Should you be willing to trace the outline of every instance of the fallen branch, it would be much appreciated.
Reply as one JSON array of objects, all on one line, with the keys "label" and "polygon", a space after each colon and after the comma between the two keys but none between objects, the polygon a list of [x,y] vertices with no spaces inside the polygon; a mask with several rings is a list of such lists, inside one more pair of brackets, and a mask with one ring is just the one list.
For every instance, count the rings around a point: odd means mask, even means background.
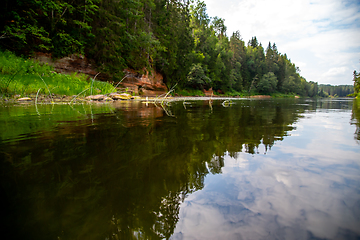
[{"label": "fallen branch", "polygon": [[161,104],[163,104],[163,103],[169,94],[173,91],[174,91],[175,86],[176,88],[177,83],[168,91],[163,99],[163,100]]},{"label": "fallen branch", "polygon": [[229,107],[234,103],[230,100],[225,100],[222,104],[223,107]]}]

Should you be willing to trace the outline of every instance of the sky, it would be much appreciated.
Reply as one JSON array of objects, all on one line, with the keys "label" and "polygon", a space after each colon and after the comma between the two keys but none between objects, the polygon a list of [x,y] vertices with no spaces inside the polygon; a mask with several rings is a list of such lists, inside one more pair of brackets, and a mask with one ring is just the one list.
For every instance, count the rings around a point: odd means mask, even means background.
[{"label": "sky", "polygon": [[209,17],[219,17],[225,19],[225,24],[227,28],[227,36],[231,36],[233,32],[239,30],[242,38],[246,44],[254,35],[266,50],[269,42],[275,43],[279,52],[286,55],[301,70],[300,74],[308,81],[318,82],[320,84],[343,85],[353,85],[353,70],[360,71],[360,0],[270,0],[203,0],[206,4]]}]

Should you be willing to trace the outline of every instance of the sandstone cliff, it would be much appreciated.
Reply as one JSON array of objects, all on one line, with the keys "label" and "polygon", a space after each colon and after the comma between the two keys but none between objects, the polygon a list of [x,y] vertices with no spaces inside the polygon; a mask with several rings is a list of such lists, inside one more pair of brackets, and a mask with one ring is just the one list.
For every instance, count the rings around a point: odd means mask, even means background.
[{"label": "sandstone cliff", "polygon": [[[118,87],[124,88],[133,93],[145,96],[158,96],[167,92],[168,90],[166,86],[163,81],[163,77],[160,73],[145,71],[144,69],[145,74],[141,74],[129,69],[124,69],[125,77]],[[105,74],[96,75],[98,73],[93,65],[85,56],[79,55],[73,55],[59,59],[53,60],[49,54],[41,53],[37,53],[35,56],[35,60],[52,65],[58,73],[70,74],[74,72],[81,73],[85,74],[93,78],[97,75],[95,79],[104,81],[109,80],[109,76]]]},{"label": "sandstone cliff", "polygon": [[140,74],[132,70],[128,69],[127,69],[123,71],[126,74],[124,79],[121,83],[121,85],[125,87],[137,94],[148,96],[158,96],[167,92],[168,90],[166,86],[163,81],[163,77],[161,74],[154,72],[145,71],[145,74]]}]

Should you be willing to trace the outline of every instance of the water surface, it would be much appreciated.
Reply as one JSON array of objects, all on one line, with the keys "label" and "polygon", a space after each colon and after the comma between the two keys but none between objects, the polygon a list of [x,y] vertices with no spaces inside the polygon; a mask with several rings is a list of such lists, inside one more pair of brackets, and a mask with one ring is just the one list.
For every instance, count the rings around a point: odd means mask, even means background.
[{"label": "water surface", "polygon": [[8,239],[291,239],[360,239],[360,185],[359,106],[351,100],[291,100],[234,100],[225,104],[223,100],[174,102],[162,106],[129,101],[113,104],[87,105],[46,105],[6,106],[0,107],[0,119],[1,197],[6,202],[0,220]]}]

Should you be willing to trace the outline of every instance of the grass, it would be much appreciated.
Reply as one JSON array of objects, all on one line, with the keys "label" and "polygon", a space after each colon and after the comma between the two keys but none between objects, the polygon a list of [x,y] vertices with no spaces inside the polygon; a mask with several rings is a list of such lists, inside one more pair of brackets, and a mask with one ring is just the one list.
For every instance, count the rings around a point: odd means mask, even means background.
[{"label": "grass", "polygon": [[172,93],[175,94],[176,94],[180,96],[205,96],[205,94],[200,90],[190,89],[184,90],[186,89],[177,89]]},{"label": "grass", "polygon": [[[234,97],[244,97],[252,95],[246,91],[239,92],[235,90],[231,90],[229,91],[228,91],[223,94],[221,94],[221,96]],[[217,96],[218,94],[214,92]]]},{"label": "grass", "polygon": [[[90,95],[90,91],[94,94],[105,94],[113,92],[115,88],[110,83],[93,80],[91,80],[87,75],[75,73],[70,75],[57,73],[55,72],[53,67],[47,64],[42,64],[32,60],[19,57],[9,51],[1,52],[0,50],[0,96],[9,97],[16,95],[25,96],[32,94],[37,93],[40,88],[40,94],[48,94],[50,93],[58,95],[65,95],[69,96],[76,95],[83,91],[85,95]],[[84,91],[85,89],[89,89],[89,91]]]},{"label": "grass", "polygon": [[278,98],[296,98],[294,97],[298,95],[290,93],[289,94],[281,93],[280,93],[274,93],[270,94],[271,97]]}]

